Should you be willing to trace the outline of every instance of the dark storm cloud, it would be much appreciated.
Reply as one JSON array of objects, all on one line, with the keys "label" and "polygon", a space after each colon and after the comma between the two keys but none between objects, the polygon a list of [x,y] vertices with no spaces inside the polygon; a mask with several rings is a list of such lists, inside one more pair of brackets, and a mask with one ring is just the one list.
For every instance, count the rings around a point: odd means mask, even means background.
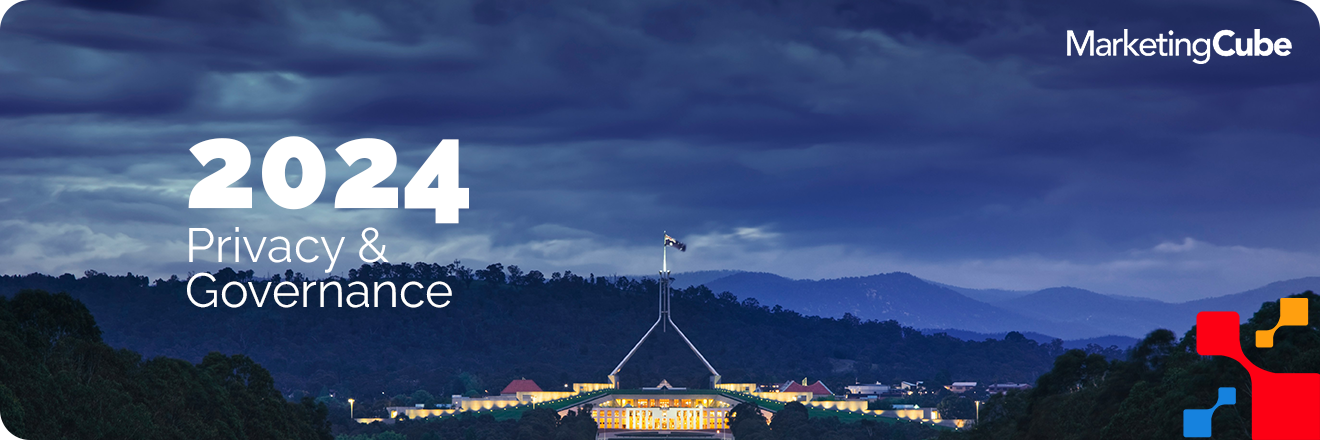
[{"label": "dark storm cloud", "polygon": [[[692,231],[694,251],[706,245],[746,251],[707,254],[706,268],[762,269],[813,277],[910,270],[927,277],[981,271],[1020,275],[1019,287],[1066,283],[1143,295],[1190,295],[1178,267],[1232,265],[1239,249],[1262,249],[1279,268],[1306,267],[1320,238],[1314,225],[1319,177],[1306,166],[1320,159],[1314,144],[1320,28],[1306,6],[1290,1],[952,2],[532,2],[101,2],[32,0],[10,10],[0,30],[0,153],[4,160],[3,233],[63,244],[71,237],[113,244],[124,253],[72,250],[35,261],[74,266],[175,245],[185,227],[276,224],[347,236],[369,223],[411,239],[409,255],[442,261],[455,258],[516,261],[604,271],[635,271],[629,252],[657,230]],[[386,184],[401,186],[440,139],[463,139],[463,184],[474,192],[459,227],[435,227],[425,211],[354,211],[325,216],[338,183],[366,165],[348,168],[330,149],[360,136],[386,139],[399,150],[400,167]],[[1221,28],[1247,34],[1258,27],[1268,37],[1293,39],[1293,56],[1249,59],[1215,57],[1202,66],[1190,58],[1081,58],[1064,56],[1065,31],[1145,38],[1173,29],[1179,37],[1208,38]],[[290,134],[309,138],[324,151],[331,178],[316,208],[292,213],[274,207],[260,191],[260,160],[269,144]],[[253,152],[253,168],[240,183],[257,189],[254,211],[197,212],[184,209],[191,184],[220,165],[200,166],[185,149],[215,136],[239,139]],[[1225,275],[1213,281],[1246,288],[1278,276],[1312,275],[1300,268],[1261,275]],[[177,255],[146,256],[157,268],[177,268]]]}]

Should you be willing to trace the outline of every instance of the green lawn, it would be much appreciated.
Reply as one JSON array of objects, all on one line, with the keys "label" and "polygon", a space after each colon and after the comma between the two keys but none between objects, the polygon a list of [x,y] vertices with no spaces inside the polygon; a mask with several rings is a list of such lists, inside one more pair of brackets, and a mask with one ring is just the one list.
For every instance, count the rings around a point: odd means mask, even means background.
[{"label": "green lawn", "polygon": [[[848,423],[856,422],[865,419],[886,423],[919,423],[911,420],[889,417],[884,417],[872,414],[868,414],[845,411],[839,411],[812,407],[808,407],[808,415],[812,418],[818,418],[837,417],[840,421]],[[746,394],[722,390],[717,391],[729,397],[753,402],[766,409],[776,412],[783,409],[785,403],[767,400]],[[949,429],[951,428],[935,425],[936,429]]]},{"label": "green lawn", "polygon": [[[520,405],[515,407],[482,411],[464,412],[457,413],[454,415],[461,415],[468,414],[476,416],[484,414],[490,414],[497,420],[518,420],[526,410],[533,408],[533,405]],[[558,410],[572,406],[584,401],[599,396],[606,391],[597,391],[578,395],[568,398],[535,404],[535,407],[548,407]]]}]

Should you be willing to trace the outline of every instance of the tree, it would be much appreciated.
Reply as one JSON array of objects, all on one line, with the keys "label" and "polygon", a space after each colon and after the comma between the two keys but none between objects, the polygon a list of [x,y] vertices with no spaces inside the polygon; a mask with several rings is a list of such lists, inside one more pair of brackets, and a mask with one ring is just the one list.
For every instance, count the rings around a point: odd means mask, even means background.
[{"label": "tree", "polygon": [[939,413],[941,418],[948,419],[974,419],[976,409],[974,400],[962,396],[952,395],[943,399],[936,405],[936,409]]},{"label": "tree", "polygon": [[770,423],[769,427],[780,439],[793,439],[804,438],[809,435],[809,414],[807,409],[802,403],[796,402],[788,402],[781,411],[776,412]]},{"label": "tree", "polygon": [[[199,438],[227,439],[280,438],[307,440],[332,440],[326,419],[327,409],[308,400],[298,404],[284,400],[267,371],[244,356],[209,355],[202,366],[161,356],[145,361],[136,352],[112,349],[101,341],[101,332],[85,306],[65,293],[52,295],[43,291],[21,291],[12,300],[0,297],[0,411],[15,433],[31,440],[70,438],[123,438],[148,439]],[[107,276],[92,274],[100,282],[114,282]],[[142,287],[141,280],[135,277],[130,283]]]},{"label": "tree", "polygon": [[595,439],[598,429],[598,425],[592,416],[593,406],[589,404],[583,406],[577,411],[569,411],[559,422],[555,440],[591,440]]},{"label": "tree", "polygon": [[29,436],[24,429],[24,415],[22,406],[13,392],[3,385],[0,385],[0,418],[3,418],[3,423],[10,433],[20,438],[25,438]]},{"label": "tree", "polygon": [[477,271],[476,275],[478,279],[494,285],[501,285],[506,283],[506,278],[503,265],[499,263],[495,263],[488,265],[486,269]]},{"label": "tree", "polygon": [[430,393],[424,390],[416,390],[410,397],[411,402],[414,404],[423,404],[429,407],[433,407],[437,403],[435,397]]},{"label": "tree", "polygon": [[738,440],[755,440],[768,438],[770,429],[760,407],[756,403],[746,402],[734,406],[727,414],[730,430]]},{"label": "tree", "polygon": [[943,369],[938,372],[935,375],[930,381],[930,383],[926,386],[940,387],[949,385],[953,383],[949,371]]},{"label": "tree", "polygon": [[519,421],[518,434],[518,440],[556,440],[556,432],[559,425],[560,418],[556,410],[544,407],[541,407],[524,411]]},{"label": "tree", "polygon": [[[1072,350],[1059,355],[1050,371],[1038,379],[1036,388],[1028,392],[1011,392],[1006,396],[995,396],[981,409],[981,422],[973,430],[949,436],[977,439],[1014,439],[1113,440],[1135,438],[1182,438],[1181,418],[1185,409],[1211,407],[1218,399],[1218,387],[1235,387],[1239,394],[1236,404],[1218,408],[1211,422],[1216,439],[1249,439],[1251,432],[1250,380],[1244,368],[1232,360],[1220,357],[1203,357],[1196,353],[1196,331],[1194,327],[1180,339],[1172,330],[1154,330],[1135,346],[1125,361],[1107,361],[1101,354]],[[1274,372],[1313,372],[1320,363],[1320,331],[1314,326],[1285,327],[1275,334],[1275,347],[1267,349],[1256,348],[1252,336],[1256,331],[1272,329],[1279,319],[1279,302],[1271,301],[1266,303],[1240,328],[1244,355],[1259,367]],[[1320,297],[1309,291],[1291,297],[1308,299],[1309,322],[1320,322]]]},{"label": "tree", "polygon": [[52,295],[41,291],[25,290],[14,296],[9,305],[17,324],[24,330],[23,334],[29,337],[30,347],[41,352],[44,360],[67,339],[96,343],[101,342],[101,332],[91,314],[83,304],[65,293]]}]

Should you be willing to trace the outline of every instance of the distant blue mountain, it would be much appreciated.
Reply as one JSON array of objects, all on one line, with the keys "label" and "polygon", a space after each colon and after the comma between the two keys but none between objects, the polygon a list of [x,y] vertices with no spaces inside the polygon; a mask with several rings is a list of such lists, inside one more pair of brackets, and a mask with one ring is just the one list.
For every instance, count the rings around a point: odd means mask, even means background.
[{"label": "distant blue mountain", "polygon": [[1031,294],[1034,291],[1026,291],[999,289],[979,289],[967,288],[949,285],[933,281],[927,280],[926,281],[939,286],[945,287],[960,293],[968,297],[987,303],[995,303],[1017,298]]},{"label": "distant blue mountain", "polygon": [[[923,329],[921,332],[928,335],[943,334],[956,338],[968,341],[981,341],[989,339],[997,340],[1001,340],[1005,338],[1009,332],[983,333],[957,329]],[[1026,338],[1042,344],[1048,344],[1055,340],[1060,338],[1035,332],[1019,332]]]},{"label": "distant blue mountain", "polygon": [[[684,288],[697,285],[702,285],[721,278],[740,273],[744,273],[744,271],[730,270],[710,270],[708,271],[702,271],[684,272],[671,275],[673,279],[673,286],[676,288]],[[650,278],[656,278],[653,274]]]},{"label": "distant blue mountain", "polygon": [[705,279],[704,285],[716,292],[728,291],[742,298],[754,298],[765,306],[778,305],[804,314],[838,318],[848,313],[863,319],[894,320],[904,325],[929,329],[954,329],[987,334],[1000,334],[1010,331],[1031,332],[1069,340],[1109,337],[1141,338],[1154,329],[1165,328],[1181,333],[1192,327],[1197,313],[1210,310],[1237,311],[1245,320],[1265,302],[1309,290],[1320,291],[1320,276],[1278,282],[1246,292],[1182,303],[1168,303],[1152,299],[1103,294],[1072,287],[1059,287],[1030,292],[995,289],[969,289],[921,279],[901,272],[860,277],[819,280],[795,280],[768,273],[726,271],[693,273],[688,278],[690,284]]},{"label": "distant blue mountain", "polygon": [[[1136,345],[1140,340],[1132,337],[1112,335],[1092,338],[1064,340],[1062,345],[1067,349],[1083,349],[1092,344],[1105,348],[1113,346],[1122,349],[1126,349]],[[943,333],[956,338],[969,341],[981,341],[987,339],[993,339],[1000,340],[1004,339],[1008,332],[992,333],[981,333],[955,329],[928,329],[921,331],[925,334],[931,335]],[[1022,334],[1027,338],[1042,344],[1050,343],[1058,338],[1034,332],[1023,332]]]},{"label": "distant blue mountain", "polygon": [[1131,348],[1141,341],[1137,338],[1122,336],[1111,335],[1099,337],[1064,341],[1064,347],[1070,349],[1077,348],[1082,349],[1092,344],[1107,348],[1108,347],[1115,346],[1124,349]]},{"label": "distant blue mountain", "polygon": [[1259,288],[1235,294],[1190,301],[1182,304],[1190,310],[1201,311],[1233,311],[1239,313],[1241,319],[1245,321],[1258,311],[1262,303],[1279,300],[1279,298],[1309,290],[1320,293],[1320,277],[1308,277],[1297,279],[1275,282]]},{"label": "distant blue mountain", "polygon": [[1195,312],[1185,313],[1182,305],[1149,300],[1138,300],[1122,299],[1072,287],[1057,287],[1041,290],[1028,295],[997,303],[996,306],[1027,316],[1048,321],[1074,323],[1098,330],[1100,334],[1093,334],[1088,336],[1120,335],[1140,337],[1157,328],[1170,328],[1182,332],[1191,326],[1184,324],[1189,315],[1194,322]]},{"label": "distant blue mountain", "polygon": [[1105,335],[1100,330],[1081,324],[1051,321],[1024,315],[975,300],[948,288],[933,284],[909,274],[899,272],[861,277],[820,280],[795,280],[768,273],[740,272],[704,284],[715,292],[729,291],[741,298],[755,298],[760,304],[772,307],[776,305],[808,315],[840,317],[848,313],[863,319],[892,320],[917,328],[953,328],[988,333],[1018,330],[1028,330],[1069,339]]}]

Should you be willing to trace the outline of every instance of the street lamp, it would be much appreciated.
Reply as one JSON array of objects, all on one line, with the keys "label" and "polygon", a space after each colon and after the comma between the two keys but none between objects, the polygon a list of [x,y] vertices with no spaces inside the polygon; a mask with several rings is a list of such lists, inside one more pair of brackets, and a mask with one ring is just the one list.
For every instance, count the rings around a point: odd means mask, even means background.
[{"label": "street lamp", "polygon": [[350,402],[350,419],[354,418],[353,417],[353,407],[355,400],[351,398],[347,400],[349,404]]}]

